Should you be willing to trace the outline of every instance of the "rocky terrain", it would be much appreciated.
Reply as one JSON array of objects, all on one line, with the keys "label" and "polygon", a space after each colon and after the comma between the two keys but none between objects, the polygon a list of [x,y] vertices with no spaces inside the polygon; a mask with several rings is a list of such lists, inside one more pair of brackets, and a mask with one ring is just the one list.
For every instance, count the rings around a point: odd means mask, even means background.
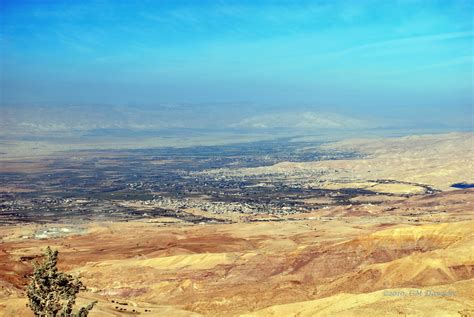
[{"label": "rocky terrain", "polygon": [[84,300],[97,299],[99,303],[92,316],[121,316],[123,311],[142,315],[195,316],[228,316],[246,314],[250,316],[331,315],[335,314],[369,316],[401,314],[423,316],[469,316],[474,313],[473,280],[474,253],[472,208],[474,190],[460,190],[424,197],[415,197],[403,203],[387,203],[373,209],[348,207],[303,214],[286,221],[274,221],[228,224],[190,225],[155,221],[105,222],[73,226],[74,230],[63,225],[32,225],[2,228],[1,301],[3,316],[28,316],[22,289],[32,263],[48,244],[61,251],[60,267],[81,276],[89,290],[83,294]]}]

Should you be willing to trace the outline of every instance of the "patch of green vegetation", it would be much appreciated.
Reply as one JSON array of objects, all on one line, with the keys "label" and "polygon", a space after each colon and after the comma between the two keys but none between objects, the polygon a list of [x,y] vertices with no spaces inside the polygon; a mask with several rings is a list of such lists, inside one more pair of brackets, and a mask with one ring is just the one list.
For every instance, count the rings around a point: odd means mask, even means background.
[{"label": "patch of green vegetation", "polygon": [[30,283],[27,288],[27,294],[29,301],[29,305],[35,316],[48,317],[54,317],[58,316],[63,317],[87,317],[89,312],[97,302],[91,302],[88,306],[82,307],[77,311],[73,313],[73,307],[76,301],[76,297],[80,290],[84,290],[85,288],[81,281],[76,277],[59,271],[57,267],[58,251],[47,247],[45,254],[46,257],[43,263],[34,265],[34,272],[30,279]]}]

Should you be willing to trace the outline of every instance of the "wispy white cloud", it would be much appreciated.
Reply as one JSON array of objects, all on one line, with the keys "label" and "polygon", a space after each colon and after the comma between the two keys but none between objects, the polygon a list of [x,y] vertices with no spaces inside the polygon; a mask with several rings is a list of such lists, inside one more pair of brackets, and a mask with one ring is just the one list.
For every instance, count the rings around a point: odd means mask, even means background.
[{"label": "wispy white cloud", "polygon": [[418,66],[388,71],[368,71],[367,74],[370,74],[370,78],[374,79],[381,78],[387,78],[400,75],[412,74],[416,74],[421,72],[435,69],[440,68],[445,68],[458,65],[466,65],[472,67],[474,64],[474,55],[470,55],[466,56],[462,56],[434,63],[429,63],[425,65]]},{"label": "wispy white cloud", "polygon": [[431,34],[409,37],[392,39],[369,43],[361,45],[350,47],[339,51],[333,52],[328,53],[328,54],[340,56],[349,54],[360,51],[380,49],[390,47],[394,47],[414,45],[423,44],[421,43],[449,40],[460,38],[466,38],[474,36],[474,31],[465,31],[463,32],[455,32],[447,33]]}]

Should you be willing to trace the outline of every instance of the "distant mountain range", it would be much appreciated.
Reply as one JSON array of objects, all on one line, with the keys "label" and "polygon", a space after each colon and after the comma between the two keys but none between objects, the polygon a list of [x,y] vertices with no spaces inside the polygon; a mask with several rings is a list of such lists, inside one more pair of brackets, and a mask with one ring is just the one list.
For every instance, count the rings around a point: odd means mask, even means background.
[{"label": "distant mountain range", "polygon": [[286,112],[267,114],[250,117],[242,120],[232,126],[243,128],[265,129],[266,128],[284,128],[307,129],[357,129],[374,127],[369,122],[342,115],[334,113],[320,112]]},{"label": "distant mountain range", "polygon": [[122,129],[153,130],[171,128],[182,128],[193,127],[204,128],[207,124],[198,113],[189,107],[171,106],[143,107],[119,106],[87,105],[89,106],[36,106],[4,107],[0,108],[0,133],[9,133],[56,132],[86,131],[102,129]]},{"label": "distant mountain range", "polygon": [[334,113],[310,111],[268,111],[258,113],[250,108],[240,107],[208,106],[204,105],[200,106],[163,105],[143,107],[121,106],[97,106],[88,106],[1,106],[0,111],[0,131],[1,135],[10,134],[27,134],[57,132],[69,132],[108,129],[154,130],[180,128],[207,129],[270,129],[277,128],[300,129],[351,129],[368,128],[372,126],[369,122],[343,115]]}]

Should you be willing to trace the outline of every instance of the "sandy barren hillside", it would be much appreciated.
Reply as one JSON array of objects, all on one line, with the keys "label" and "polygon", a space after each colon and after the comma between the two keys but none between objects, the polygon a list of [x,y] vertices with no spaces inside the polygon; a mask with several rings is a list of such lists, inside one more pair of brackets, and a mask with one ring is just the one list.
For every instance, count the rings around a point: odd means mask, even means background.
[{"label": "sandy barren hillside", "polygon": [[[153,223],[140,222],[124,223],[101,223],[88,225],[84,234],[48,240],[24,239],[29,230],[34,231],[32,226],[3,229],[2,259],[2,304],[4,316],[28,315],[21,289],[25,282],[24,275],[29,272],[31,262],[47,244],[59,249],[61,256],[60,268],[80,275],[88,288],[83,300],[93,298],[100,301],[92,316],[120,316],[120,308],[152,316],[167,314],[173,316],[211,315],[224,316],[247,314],[251,316],[321,316],[338,314],[361,316],[374,316],[403,314],[421,316],[456,316],[461,312],[468,316],[474,312],[473,282],[474,252],[474,220],[457,221],[457,213],[452,213],[450,223],[417,223],[412,225],[396,206],[388,217],[382,213],[371,218],[347,216],[327,221],[312,220],[312,214],[297,222],[242,223],[230,225],[211,225],[162,228]],[[474,191],[465,190],[462,194],[451,192],[461,198],[465,209],[474,197]],[[441,204],[451,195],[438,195],[433,200]]]},{"label": "sandy barren hillside", "polygon": [[[362,155],[362,159],[338,160],[327,160],[312,162],[283,162],[270,166],[232,170],[216,170],[211,173],[224,173],[228,175],[260,175],[276,173],[284,174],[301,173],[312,171],[321,171],[324,175],[315,182],[309,184],[315,187],[346,188],[363,188],[370,189],[378,185],[377,191],[383,192],[406,193],[417,192],[417,184],[423,184],[432,186],[437,189],[448,190],[453,183],[460,182],[474,183],[474,165],[474,133],[451,133],[450,134],[410,136],[397,138],[369,139],[352,139],[328,144],[323,147],[335,151],[352,150]],[[394,180],[405,184],[387,184],[383,186],[373,181],[378,179],[385,180]]]}]

